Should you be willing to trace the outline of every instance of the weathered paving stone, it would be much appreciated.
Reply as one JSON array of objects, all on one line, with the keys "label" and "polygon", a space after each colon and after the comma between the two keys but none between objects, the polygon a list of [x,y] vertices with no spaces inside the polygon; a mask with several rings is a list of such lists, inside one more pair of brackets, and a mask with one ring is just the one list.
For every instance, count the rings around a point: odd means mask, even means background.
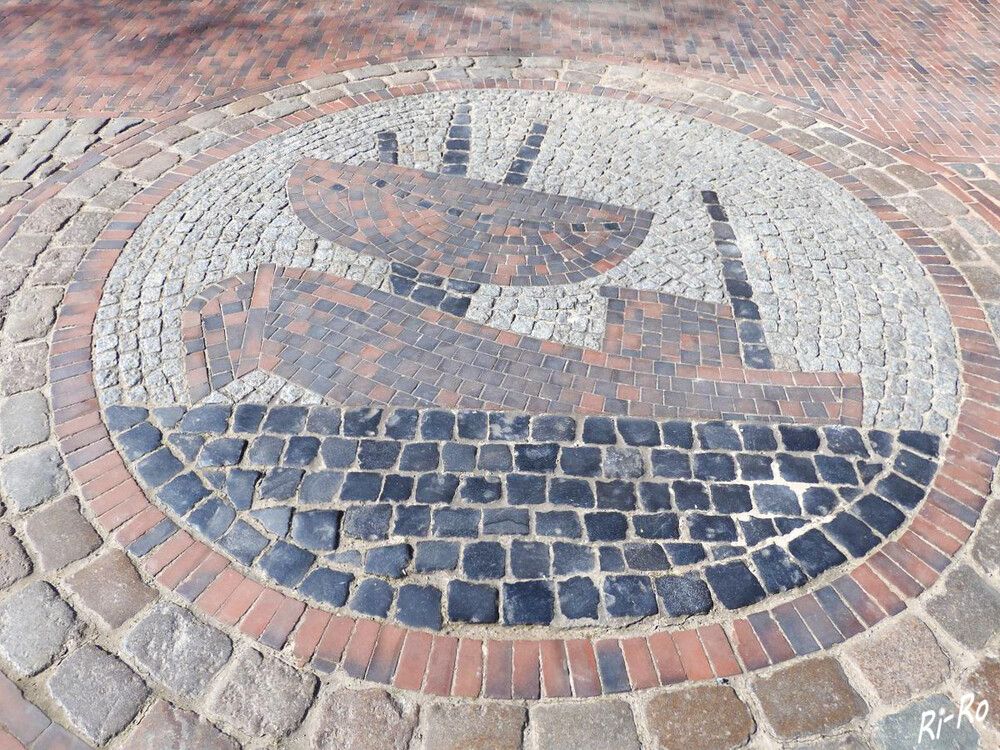
[{"label": "weathered paving stone", "polygon": [[[960,707],[944,695],[939,694],[930,696],[880,720],[877,724],[873,735],[876,747],[882,750],[897,750],[897,748],[915,748],[923,745],[919,742],[922,716],[926,711],[932,711],[940,715],[957,714]],[[974,726],[967,720],[963,720],[960,726],[956,720],[942,724],[940,737],[937,736],[937,721],[934,722],[934,739],[931,745],[926,731],[923,738],[926,746],[948,750],[962,750],[979,747],[979,734]]]},{"label": "weathered paving stone", "polygon": [[76,617],[71,607],[62,600],[52,586],[43,582],[36,582],[22,589],[0,604],[0,653],[19,676],[34,675],[48,666],[64,648],[75,627]]},{"label": "weathered paving stone", "polygon": [[44,341],[15,347],[12,351],[6,351],[4,357],[0,357],[0,395],[7,396],[37,388],[45,384],[47,377],[46,359],[48,355],[48,348]]},{"label": "weathered paving stone", "polygon": [[906,701],[915,695],[935,687],[947,679],[949,672],[949,660],[938,644],[929,628],[915,617],[906,617],[894,622],[876,636],[859,642],[848,650],[850,657],[875,688],[881,700],[889,704],[896,704]]},{"label": "weathered paving stone", "polygon": [[96,615],[107,627],[118,628],[155,599],[155,593],[143,583],[130,560],[122,551],[112,549],[106,551],[71,576],[66,583],[86,609]]},{"label": "weathered paving stone", "polygon": [[14,534],[13,528],[6,524],[0,524],[0,591],[10,587],[13,583],[26,577],[32,571],[32,563],[22,544]]},{"label": "weathered paving stone", "polygon": [[313,675],[301,672],[272,657],[267,657],[252,649],[240,656],[225,676],[212,701],[212,710],[228,717],[230,722],[241,731],[254,736],[264,735],[278,737],[289,734],[300,725],[313,700],[317,681]]},{"label": "weathered paving stone", "polygon": [[372,748],[383,748],[387,750],[405,750],[409,747],[418,719],[417,706],[406,704],[383,690],[331,690],[317,704],[317,708],[311,713],[312,723],[309,746],[315,750],[368,750]]},{"label": "weathered paving stone", "polygon": [[0,451],[11,452],[17,449],[33,446],[47,439],[49,434],[48,404],[43,394],[37,391],[10,396],[0,407]]},{"label": "weathered paving stone", "polygon": [[672,691],[655,695],[645,706],[646,726],[658,745],[665,748],[678,748],[697,747],[703,750],[726,750],[744,745],[755,730],[755,724],[747,708],[731,688],[723,685],[702,685],[691,688]]},{"label": "weathered paving stone", "polygon": [[0,467],[0,483],[5,499],[11,501],[20,510],[26,510],[37,506],[63,492],[67,489],[69,482],[60,454],[54,446],[43,446],[19,452],[7,459]]},{"label": "weathered paving stone", "polygon": [[528,712],[520,706],[493,703],[473,704],[448,704],[434,703],[423,710],[423,750],[466,750],[479,747],[495,750],[520,750]]},{"label": "weathered paving stone", "polygon": [[66,497],[36,510],[27,520],[24,527],[25,536],[33,549],[41,571],[56,570],[84,557],[93,551],[100,545],[101,539],[89,522],[82,516],[76,498]]},{"label": "weathered paving stone", "polygon": [[23,294],[15,298],[8,312],[3,328],[3,335],[13,342],[19,342],[40,337],[45,334],[54,321],[56,307],[62,299],[63,294],[61,289],[47,287],[33,289],[30,294]]},{"label": "weathered paving stone", "polygon": [[537,747],[553,750],[603,750],[611,747],[622,750],[639,750],[640,744],[631,709],[626,702],[605,700],[586,704],[574,703],[539,706],[532,710],[530,723]]},{"label": "weathered paving stone", "polygon": [[97,647],[89,645],[77,650],[61,663],[49,679],[48,684],[52,696],[64,709],[72,726],[92,742],[101,745],[125,728],[133,719],[146,700],[149,690],[140,677],[122,661]]},{"label": "weathered paving stone", "polygon": [[965,679],[963,685],[975,695],[975,706],[981,701],[986,700],[991,708],[984,721],[995,729],[1000,729],[1000,713],[992,709],[1000,703],[1000,661],[995,658],[989,657],[983,659]]},{"label": "weathered paving stone", "polygon": [[146,712],[129,735],[125,746],[130,750],[164,750],[168,748],[172,750],[239,750],[238,743],[194,712],[180,709],[161,699]]},{"label": "weathered paving stone", "polygon": [[929,600],[926,606],[932,617],[940,623],[946,632],[968,648],[981,649],[1000,628],[1000,594],[967,565],[954,567],[946,577],[944,583],[944,592]]},{"label": "weathered paving stone", "polygon": [[199,621],[191,614],[172,604],[164,603],[159,605],[133,627],[123,641],[124,649],[139,666],[173,691],[185,696],[194,696],[201,693],[215,674],[224,666],[232,652],[232,644],[229,638],[221,632]]},{"label": "weathered paving stone", "polygon": [[779,737],[787,739],[800,738],[829,732],[867,714],[867,707],[863,699],[851,686],[838,662],[831,658],[818,658],[797,663],[754,681],[753,687],[766,719]]}]

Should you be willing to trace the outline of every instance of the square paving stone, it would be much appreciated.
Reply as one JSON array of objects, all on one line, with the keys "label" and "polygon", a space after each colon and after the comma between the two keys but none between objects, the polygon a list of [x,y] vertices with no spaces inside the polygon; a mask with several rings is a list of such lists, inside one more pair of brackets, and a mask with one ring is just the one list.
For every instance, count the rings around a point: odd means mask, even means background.
[{"label": "square paving stone", "polygon": [[448,474],[422,474],[417,481],[415,496],[416,502],[427,503],[450,503],[454,497],[460,483],[459,476]]},{"label": "square paving stone", "polygon": [[18,449],[34,446],[48,438],[50,430],[48,405],[44,395],[38,391],[12,395],[0,405],[0,451],[8,453]]},{"label": "square paving stone", "polygon": [[300,725],[315,696],[317,681],[315,676],[292,667],[272,657],[266,657],[257,651],[249,650],[240,656],[215,693],[211,703],[213,710],[227,719],[239,730],[252,736],[282,737],[288,735]]},{"label": "square paving stone", "polygon": [[503,583],[503,615],[504,623],[508,625],[527,625],[548,624],[552,619],[554,611],[554,596],[551,583],[544,581],[526,581],[514,583]]},{"label": "square paving stone", "polygon": [[730,609],[736,609],[756,603],[764,598],[765,593],[758,580],[743,562],[733,562],[709,567],[705,571],[708,582],[715,594],[723,605]]},{"label": "square paving stone", "polygon": [[541,536],[560,537],[577,539],[582,536],[582,525],[579,516],[571,511],[547,511],[537,513],[535,518],[536,524],[536,533]]},{"label": "square paving stone", "polygon": [[611,512],[595,512],[585,514],[584,519],[588,538],[592,541],[615,541],[624,539],[627,535],[628,527],[627,517],[623,513]]},{"label": "square paving stone", "polygon": [[394,591],[391,585],[379,579],[369,578],[362,580],[357,587],[351,600],[351,607],[359,613],[381,617],[385,617],[393,601]]},{"label": "square paving stone", "polygon": [[641,617],[657,614],[658,608],[650,579],[645,576],[623,576],[608,576],[604,582],[604,598],[607,611],[613,617]]},{"label": "square paving stone", "polygon": [[415,571],[422,572],[441,570],[453,570],[457,567],[459,555],[459,543],[442,541],[424,541],[416,544]]},{"label": "square paving stone", "polygon": [[588,703],[566,703],[533,707],[530,722],[537,747],[552,750],[637,750],[641,747],[632,711],[627,703],[617,700],[602,700]]},{"label": "square paving stone", "polygon": [[476,503],[493,503],[500,499],[502,492],[501,480],[484,477],[467,477],[463,482],[459,495],[465,502]]},{"label": "square paving stone", "polygon": [[766,718],[779,738],[790,739],[828,733],[866,715],[869,710],[862,698],[849,683],[840,664],[834,658],[820,658],[802,661],[753,681],[753,688]]},{"label": "square paving stone", "polygon": [[559,608],[563,616],[569,619],[598,619],[599,593],[597,588],[590,578],[582,577],[575,577],[563,580],[558,583]]},{"label": "square paving stone", "polygon": [[131,628],[123,642],[124,649],[138,665],[175,692],[188,697],[198,696],[229,659],[232,652],[232,643],[225,634],[201,622],[188,612],[172,604],[162,603]]},{"label": "square paving stone", "polygon": [[504,576],[506,565],[505,549],[497,542],[477,542],[466,545],[463,554],[462,568],[466,576],[473,580],[499,579]]},{"label": "square paving stone", "polygon": [[72,497],[66,497],[39,509],[31,515],[25,524],[25,536],[36,554],[40,569],[44,571],[56,570],[84,557],[94,550],[100,545],[101,539],[89,522],[81,515],[77,500]]},{"label": "square paving stone", "polygon": [[285,434],[297,434],[303,431],[308,412],[306,408],[299,406],[280,406],[270,409],[264,421],[263,430],[270,433]]},{"label": "square paving stone", "polygon": [[733,426],[723,422],[708,422],[697,426],[698,437],[702,448],[708,450],[739,451],[742,447],[740,438]]},{"label": "square paving stone", "polygon": [[76,615],[67,603],[61,599],[55,589],[46,582],[34,582],[0,603],[0,654],[18,676],[31,676],[46,668],[64,648],[76,625]]},{"label": "square paving stone", "polygon": [[441,591],[431,586],[408,584],[400,587],[397,599],[396,617],[401,623],[414,627],[420,627],[439,630],[442,622],[441,599]]},{"label": "square paving stone", "polygon": [[143,716],[129,736],[125,746],[131,750],[240,750],[236,741],[193,712],[180,709],[160,698]]},{"label": "square paving stone", "polygon": [[400,471],[432,471],[438,468],[440,457],[440,449],[437,443],[426,442],[428,443],[408,443],[403,448],[399,466]]},{"label": "square paving stone", "polygon": [[527,719],[527,710],[520,706],[493,703],[476,705],[467,703],[450,704],[432,703],[425,711],[422,750],[468,750],[475,748],[494,750],[521,750],[523,734]]},{"label": "square paving stone", "polygon": [[777,593],[802,586],[809,579],[795,563],[784,549],[776,545],[770,545],[752,553],[752,558],[766,589],[770,593]]},{"label": "square paving stone", "polygon": [[414,438],[416,434],[416,428],[419,414],[416,410],[410,409],[397,409],[390,413],[385,422],[385,436],[398,440],[410,440]]},{"label": "square paving stone", "polygon": [[964,750],[968,748],[986,747],[980,744],[980,736],[975,726],[966,719],[959,725],[957,721],[942,722],[940,736],[937,735],[937,720],[933,722],[934,739],[931,743],[929,732],[924,732],[922,738],[920,732],[924,712],[932,712],[939,717],[951,714],[957,717],[960,706],[943,694],[936,694],[925,698],[896,713],[888,715],[879,721],[873,735],[877,746],[881,750],[896,750],[900,748],[930,747],[945,750]]},{"label": "square paving stone", "polygon": [[266,406],[259,404],[240,404],[234,409],[233,424],[233,431],[239,433],[256,433],[266,413]]},{"label": "square paving stone", "polygon": [[352,574],[320,567],[309,573],[297,588],[299,592],[317,601],[339,607],[344,605],[348,598],[349,588],[354,578]]},{"label": "square paving stone", "polygon": [[407,750],[417,725],[418,706],[382,690],[372,689],[364,690],[330,689],[318,703],[318,709],[311,714],[310,725],[310,747],[319,749],[356,750],[372,750],[376,748],[387,750]]},{"label": "square paving stone", "polygon": [[220,545],[237,560],[246,565],[250,565],[269,543],[268,538],[257,531],[252,526],[241,520],[238,520],[220,540]]},{"label": "square paving stone", "polygon": [[875,688],[880,699],[887,704],[898,704],[935,687],[947,679],[950,669],[949,661],[929,628],[915,617],[906,616],[896,620],[876,635],[852,645],[848,651],[849,656],[866,678]]},{"label": "square paving stone", "polygon": [[606,478],[613,479],[636,479],[642,477],[646,472],[646,463],[640,450],[635,448],[622,448],[610,447],[605,449],[603,465],[603,473]]},{"label": "square paving stone", "polygon": [[316,559],[315,555],[295,546],[279,540],[260,559],[258,564],[268,577],[280,584],[286,586],[295,586],[301,579]]},{"label": "square paving stone", "polygon": [[510,571],[514,577],[523,579],[544,578],[549,575],[550,565],[550,549],[548,545],[540,542],[524,542],[516,540],[511,543],[510,556]]},{"label": "square paving stone", "polygon": [[196,407],[189,410],[180,423],[180,429],[189,432],[223,434],[227,429],[230,413],[230,407],[223,405],[213,404]]},{"label": "square paving stone", "polygon": [[662,610],[672,617],[684,617],[707,613],[713,608],[713,602],[708,587],[704,582],[695,575],[689,576],[662,576],[655,579],[655,587],[662,603]]},{"label": "square paving stone", "polygon": [[450,581],[448,587],[448,616],[450,620],[461,622],[482,623],[494,623],[498,621],[499,613],[498,592],[495,587],[484,584],[474,584],[461,581]]},{"label": "square paving stone", "polygon": [[409,544],[395,544],[369,549],[365,557],[365,573],[392,578],[401,578],[412,557],[412,550]]},{"label": "square paving stone", "polygon": [[655,446],[660,445],[660,429],[655,421],[644,419],[620,417],[617,421],[617,429],[622,438],[627,445],[638,446]]},{"label": "square paving stone", "polygon": [[[974,671],[967,676],[964,681],[964,686],[975,695],[977,706],[979,701],[986,700],[991,708],[1000,704],[1000,663],[997,659],[988,657],[979,662]],[[1000,728],[1000,715],[991,709],[985,719],[986,723],[995,730]]]},{"label": "square paving stone", "polygon": [[162,447],[142,460],[136,465],[136,469],[143,482],[153,487],[159,487],[167,482],[183,470],[184,466],[172,453],[168,448]]},{"label": "square paving stone", "polygon": [[189,514],[188,519],[189,524],[211,540],[216,540],[222,536],[231,525],[236,516],[236,512],[231,505],[211,496]]},{"label": "square paving stone", "polygon": [[419,506],[396,506],[395,511],[395,517],[393,527],[393,534],[400,536],[410,536],[425,537],[429,534],[431,519],[431,508]]},{"label": "square paving stone", "polygon": [[136,426],[123,433],[119,434],[117,438],[121,454],[130,460],[136,460],[150,453],[162,444],[162,432],[149,422],[142,422]]},{"label": "square paving stone", "polygon": [[293,515],[291,534],[293,540],[304,547],[314,550],[335,550],[338,544],[341,513],[337,510],[311,510],[309,511],[298,511]]},{"label": "square paving stone", "polygon": [[378,408],[365,408],[348,410],[344,412],[343,421],[343,434],[350,437],[370,437],[376,435],[383,415],[383,410]]},{"label": "square paving stone", "polygon": [[577,476],[596,476],[600,472],[602,459],[600,449],[595,447],[563,447],[560,456],[560,466],[565,474]]},{"label": "square paving stone", "polygon": [[345,534],[352,537],[370,540],[383,539],[387,537],[392,511],[392,505],[379,503],[381,504],[348,507],[345,513],[343,530]]},{"label": "square paving stone", "polygon": [[944,580],[944,591],[928,601],[926,607],[931,616],[940,623],[949,634],[969,649],[982,649],[1000,628],[1000,594],[968,566],[962,565],[953,568]]},{"label": "square paving stone", "polygon": [[594,565],[594,548],[588,545],[557,542],[552,545],[553,555],[552,570],[556,576],[592,571]]},{"label": "square paving stone", "polygon": [[119,627],[155,599],[155,593],[143,583],[128,557],[123,552],[109,549],[68,578],[68,586],[85,607],[111,628]]},{"label": "square paving stone", "polygon": [[515,508],[491,508],[483,511],[483,533],[487,535],[527,535],[530,530],[530,517],[527,509]]},{"label": "square paving stone", "polygon": [[92,742],[102,745],[123,729],[133,720],[149,694],[149,690],[141,678],[121,660],[94,646],[84,646],[73,653],[58,666],[48,681],[49,690],[54,698],[64,709],[72,726]]},{"label": "square paving stone", "polygon": [[[586,508],[594,507],[596,503],[594,492],[589,482],[581,479],[553,478],[549,483],[549,498],[551,503],[558,505],[567,505],[575,507]],[[528,503],[541,502],[544,498],[543,479],[524,476],[510,476],[508,480],[508,495],[511,503]]]},{"label": "square paving stone", "polygon": [[755,731],[756,727],[749,711],[731,687],[707,684],[654,695],[645,708],[646,724],[658,747],[669,748],[697,748],[701,750],[727,750],[743,746]]},{"label": "square paving stone", "polygon": [[21,511],[33,508],[65,491],[69,485],[69,478],[65,470],[61,456],[55,446],[43,446],[19,452],[0,463],[0,485],[5,500]]}]

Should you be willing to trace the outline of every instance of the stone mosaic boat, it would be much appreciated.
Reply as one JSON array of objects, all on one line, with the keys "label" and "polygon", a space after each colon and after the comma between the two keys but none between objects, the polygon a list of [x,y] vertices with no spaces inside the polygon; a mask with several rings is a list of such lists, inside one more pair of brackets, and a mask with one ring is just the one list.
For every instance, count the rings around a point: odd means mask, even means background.
[{"label": "stone mosaic boat", "polygon": [[481,283],[522,286],[547,286],[592,278],[611,269],[640,246],[651,224],[652,213],[593,201],[534,191],[511,184],[500,185],[456,175],[440,174],[374,162],[357,165],[306,159],[294,170],[289,183],[289,194],[300,220],[319,234],[351,249],[407,264],[423,272]]}]

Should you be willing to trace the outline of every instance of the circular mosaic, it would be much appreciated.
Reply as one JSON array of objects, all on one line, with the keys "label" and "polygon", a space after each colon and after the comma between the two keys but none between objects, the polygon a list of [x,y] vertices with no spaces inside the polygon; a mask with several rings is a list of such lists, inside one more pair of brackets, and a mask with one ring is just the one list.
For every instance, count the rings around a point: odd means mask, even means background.
[{"label": "circular mosaic", "polygon": [[158,204],[126,243],[109,275],[93,328],[94,377],[105,419],[120,453],[167,517],[129,547],[141,556],[183,529],[246,570],[318,605],[435,630],[472,623],[560,628],[682,618],[757,604],[767,597],[825,579],[890,539],[923,502],[957,412],[959,369],[951,320],[936,287],[910,248],[857,198],[805,165],[740,135],[657,107],[568,93],[482,89],[390,98],[321,117],[246,147],[186,181]]}]

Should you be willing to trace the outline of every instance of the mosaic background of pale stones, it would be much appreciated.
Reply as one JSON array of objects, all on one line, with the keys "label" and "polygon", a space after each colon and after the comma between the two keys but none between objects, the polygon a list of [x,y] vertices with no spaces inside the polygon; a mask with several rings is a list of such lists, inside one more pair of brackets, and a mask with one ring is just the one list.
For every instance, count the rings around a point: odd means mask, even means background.
[{"label": "mosaic background of pale stones", "polygon": [[486,324],[557,341],[596,347],[602,338],[605,302],[595,291],[602,284],[657,290],[715,302],[723,301],[720,272],[698,190],[714,186],[730,214],[764,320],[765,333],[779,368],[861,372],[865,390],[865,424],[944,431],[956,408],[957,372],[953,334],[939,298],[908,249],[857,201],[825,179],[769,149],[728,132],[649,108],[573,96],[510,92],[476,92],[409,97],[354,109],[301,127],[254,146],[190,181],[158,207],[130,242],[105,289],[94,348],[98,382],[105,403],[169,403],[183,398],[179,314],[184,304],[205,285],[269,262],[328,271],[375,286],[385,284],[386,264],[315,239],[289,210],[283,184],[291,167],[304,156],[356,162],[376,157],[374,132],[394,129],[399,135],[401,165],[438,170],[450,112],[459,101],[473,102],[473,144],[468,175],[498,182],[532,121],[547,121],[550,129],[525,187],[654,210],[658,218],[643,247],[616,268],[590,282],[529,290],[486,286],[475,295],[469,316]]}]

